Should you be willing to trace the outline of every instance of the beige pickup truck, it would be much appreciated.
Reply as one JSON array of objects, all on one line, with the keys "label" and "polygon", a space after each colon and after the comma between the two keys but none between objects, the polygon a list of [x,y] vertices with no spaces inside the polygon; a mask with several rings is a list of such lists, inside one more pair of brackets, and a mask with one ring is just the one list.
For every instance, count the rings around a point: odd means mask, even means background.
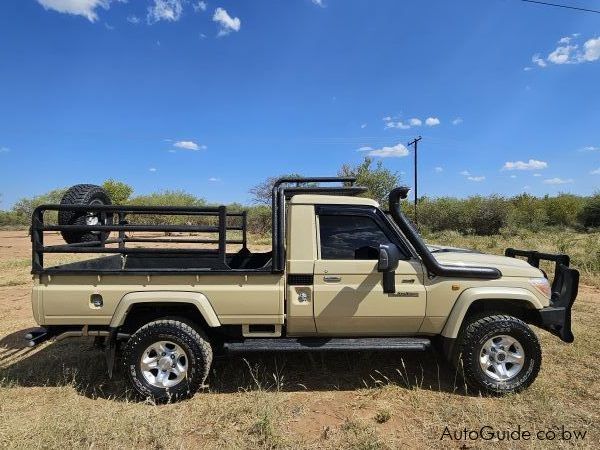
[{"label": "beige pickup truck", "polygon": [[[375,201],[358,196],[365,191],[350,178],[280,178],[272,189],[272,251],[257,253],[247,249],[246,212],[228,212],[226,207],[152,207],[112,205],[106,193],[96,185],[76,185],[68,191],[60,205],[45,205],[35,209],[31,226],[34,284],[32,294],[33,316],[41,327],[26,335],[30,346],[67,337],[94,336],[104,344],[110,376],[117,354],[123,363],[125,375],[138,394],[160,401],[176,400],[192,395],[205,383],[214,355],[236,352],[299,351],[425,351],[432,347],[443,353],[477,392],[508,393],[524,389],[534,381],[541,367],[541,350],[537,337],[528,324],[538,326],[571,343],[571,307],[576,297],[579,273],[570,267],[568,256],[508,249],[505,256],[495,256],[462,249],[426,245],[400,209],[409,188],[395,188],[389,195],[389,212],[384,212]],[[45,268],[45,253],[97,253],[99,257]],[[557,263],[552,284],[539,266],[541,259]],[[44,245],[45,232],[61,232],[66,244]],[[48,211],[59,211],[57,224],[44,219]]]}]

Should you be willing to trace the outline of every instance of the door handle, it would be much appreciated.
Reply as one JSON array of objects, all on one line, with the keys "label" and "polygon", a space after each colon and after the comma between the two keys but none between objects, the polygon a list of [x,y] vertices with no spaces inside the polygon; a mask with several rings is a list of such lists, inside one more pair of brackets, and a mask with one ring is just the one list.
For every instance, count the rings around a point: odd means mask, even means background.
[{"label": "door handle", "polygon": [[323,279],[325,282],[332,283],[336,283],[341,282],[342,278],[338,276],[324,276]]}]

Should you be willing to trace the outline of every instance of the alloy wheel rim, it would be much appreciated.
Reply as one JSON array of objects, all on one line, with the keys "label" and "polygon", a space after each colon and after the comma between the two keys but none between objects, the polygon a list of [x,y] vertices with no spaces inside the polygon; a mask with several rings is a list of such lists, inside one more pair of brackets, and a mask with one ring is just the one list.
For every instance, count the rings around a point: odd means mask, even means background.
[{"label": "alloy wheel rim", "polygon": [[157,341],[146,348],[142,354],[140,360],[140,367],[143,377],[150,385],[160,388],[170,388],[175,386],[181,382],[187,375],[189,363],[187,355],[181,346],[171,341]]},{"label": "alloy wheel rim", "polygon": [[507,335],[497,335],[487,340],[482,346],[479,357],[479,361],[481,369],[485,375],[495,381],[503,382],[513,379],[520,373],[523,368],[525,360],[525,353],[522,345],[518,340],[511,336]]}]

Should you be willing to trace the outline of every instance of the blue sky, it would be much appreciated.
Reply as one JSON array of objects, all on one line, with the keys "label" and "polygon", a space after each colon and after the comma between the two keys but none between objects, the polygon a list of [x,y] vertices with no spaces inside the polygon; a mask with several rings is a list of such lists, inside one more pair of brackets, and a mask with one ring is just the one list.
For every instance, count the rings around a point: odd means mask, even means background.
[{"label": "blue sky", "polygon": [[[183,189],[215,202],[249,201],[248,188],[269,176],[293,171],[316,176],[335,174],[342,163],[357,163],[369,153],[393,170],[402,171],[405,182],[412,184],[412,155],[403,145],[418,134],[423,136],[419,149],[420,193],[431,196],[529,192],[538,195],[566,192],[589,194],[600,187],[600,15],[525,3],[517,0],[460,1],[274,0],[128,0],[3,0],[0,4],[0,208],[8,208],[19,198],[82,182],[99,182],[111,177],[129,182],[139,194],[161,189]],[[596,2],[580,0],[577,6],[596,7]]]}]

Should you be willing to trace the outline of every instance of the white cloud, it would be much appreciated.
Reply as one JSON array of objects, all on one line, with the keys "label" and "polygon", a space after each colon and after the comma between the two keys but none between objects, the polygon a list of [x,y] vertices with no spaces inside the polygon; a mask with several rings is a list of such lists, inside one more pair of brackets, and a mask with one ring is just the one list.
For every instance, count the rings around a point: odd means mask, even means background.
[{"label": "white cloud", "polygon": [[408,124],[404,123],[401,121],[395,121],[394,118],[390,117],[391,116],[387,116],[383,118],[383,119],[385,126],[386,129],[392,128],[405,129],[409,129],[412,127]]},{"label": "white cloud", "polygon": [[584,43],[584,47],[583,60],[590,62],[600,59],[600,37],[590,39]]},{"label": "white cloud", "polygon": [[532,62],[540,67],[546,67],[547,65],[543,58],[542,60],[540,53],[533,55],[531,60]]},{"label": "white cloud", "polygon": [[324,1],[322,0],[312,0],[312,3],[320,7],[324,8],[325,6]]},{"label": "white cloud", "polygon": [[434,168],[434,170],[436,173],[440,173],[443,172],[443,168],[440,166],[438,166]]},{"label": "white cloud", "polygon": [[466,170],[464,170],[460,172],[460,175],[465,176],[467,180],[476,182],[480,182],[484,180],[485,180],[486,177],[484,176],[478,176],[472,175],[470,171]]},{"label": "white cloud", "polygon": [[203,150],[207,148],[208,147],[204,145],[200,145],[193,141],[178,141],[173,144],[173,146],[181,149],[190,150],[194,151]]},{"label": "white cloud", "polygon": [[582,148],[578,151],[585,152],[591,152],[600,151],[600,147],[596,146],[587,146]]},{"label": "white cloud", "polygon": [[462,123],[463,123],[463,119],[460,117],[458,117],[456,118],[452,121],[453,126],[454,125],[458,125]]},{"label": "white cloud", "polygon": [[148,169],[150,170],[148,171],[152,172],[156,172],[157,170],[156,168],[152,167]]},{"label": "white cloud", "polygon": [[511,177],[510,178],[514,179],[518,177],[517,176],[513,174],[509,176]]},{"label": "white cloud", "polygon": [[109,9],[111,0],[36,0],[47,10],[53,10],[57,12],[83,16],[92,22],[95,22],[98,18],[96,11],[98,7]]},{"label": "white cloud", "polygon": [[557,177],[554,178],[546,179],[542,183],[553,185],[557,185],[573,183],[575,181],[572,179],[564,179]]},{"label": "white cloud", "polygon": [[207,180],[210,182],[217,182],[221,181],[221,179],[216,177],[211,177]]},{"label": "white cloud", "polygon": [[402,144],[400,143],[393,146],[385,146],[379,149],[375,149],[367,146],[359,148],[358,151],[367,152],[368,156],[383,157],[381,158],[390,157],[406,157],[409,153],[408,149]]},{"label": "white cloud", "polygon": [[10,149],[7,147],[0,147],[0,153],[6,153],[10,152]]},{"label": "white cloud", "polygon": [[364,123],[360,125],[360,128],[363,129],[367,127],[367,123]]},{"label": "white cloud", "polygon": [[[406,130],[415,127],[422,126],[423,122],[421,119],[413,117],[405,122],[396,117],[387,116],[382,119],[384,123],[386,129],[394,128]],[[425,125],[432,126],[439,125],[440,123],[439,119],[434,117],[430,117],[425,120]]]},{"label": "white cloud", "polygon": [[154,0],[154,4],[148,7],[147,22],[151,24],[161,21],[161,20],[174,22],[179,20],[182,14],[183,10],[182,0]]},{"label": "white cloud", "polygon": [[524,67],[523,70],[526,71],[531,71],[532,69],[532,67],[526,66],[528,67]]},{"label": "white cloud", "polygon": [[193,7],[194,11],[199,12],[201,12],[206,11],[207,7],[207,3],[204,1],[199,1],[195,3],[194,2]]},{"label": "white cloud", "polygon": [[532,175],[535,177],[540,177],[543,175],[539,173],[536,173]]},{"label": "white cloud", "polygon": [[237,17],[233,18],[229,15],[225,9],[218,7],[215,11],[213,17],[213,21],[219,23],[219,31],[218,36],[225,36],[233,31],[238,32],[241,27],[241,20]]},{"label": "white cloud", "polygon": [[530,186],[529,185],[525,185],[524,187],[523,185],[523,190],[526,191],[526,190],[530,190]]},{"label": "white cloud", "polygon": [[577,46],[575,45],[568,45],[562,46],[557,47],[554,51],[549,54],[546,61],[556,64],[565,64],[573,62],[572,53],[576,52]]},{"label": "white cloud", "polygon": [[138,24],[142,21],[138,17],[134,15],[131,15],[127,17],[127,21],[133,24]]},{"label": "white cloud", "polygon": [[586,62],[593,62],[600,59],[600,37],[592,38],[584,42],[582,46],[572,41],[580,35],[576,33],[572,35],[562,38],[558,41],[560,45],[550,52],[545,60],[541,57],[539,53],[532,57],[532,62],[541,67],[546,67],[549,63],[557,65],[570,64],[578,64]]},{"label": "white cloud", "polygon": [[591,171],[590,172],[591,175],[600,175],[600,167],[596,169]]},{"label": "white cloud", "polygon": [[502,168],[502,170],[538,170],[547,168],[548,166],[547,162],[531,159],[527,162],[519,161],[510,162],[512,161],[507,161]]}]

